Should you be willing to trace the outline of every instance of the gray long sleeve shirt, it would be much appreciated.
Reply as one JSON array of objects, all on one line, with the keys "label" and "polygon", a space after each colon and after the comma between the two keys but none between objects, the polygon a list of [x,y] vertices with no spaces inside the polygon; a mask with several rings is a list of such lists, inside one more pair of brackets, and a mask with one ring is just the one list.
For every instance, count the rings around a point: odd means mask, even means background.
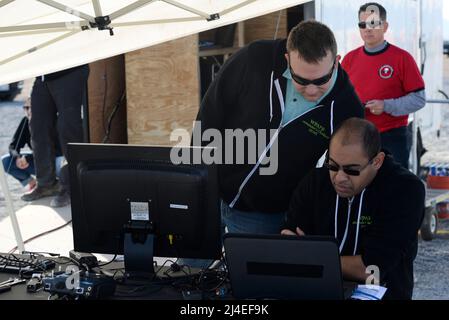
[{"label": "gray long sleeve shirt", "polygon": [[424,107],[426,103],[426,96],[424,88],[423,90],[411,93],[402,97],[395,99],[388,99],[384,100],[385,105],[384,106],[384,111],[394,116],[400,116],[405,115],[416,112]]}]

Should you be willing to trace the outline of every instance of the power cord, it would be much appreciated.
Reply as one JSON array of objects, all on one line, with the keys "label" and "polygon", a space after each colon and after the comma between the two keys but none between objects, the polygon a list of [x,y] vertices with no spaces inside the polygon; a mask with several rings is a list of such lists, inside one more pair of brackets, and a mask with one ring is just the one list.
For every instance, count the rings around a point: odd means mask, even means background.
[{"label": "power cord", "polygon": [[[69,221],[62,225],[50,230],[44,232],[30,238],[24,241],[23,244],[26,244],[36,239],[54,232],[59,230],[72,223],[72,220],[69,220]],[[7,252],[10,254],[13,253],[18,249],[18,246],[16,246]]]}]

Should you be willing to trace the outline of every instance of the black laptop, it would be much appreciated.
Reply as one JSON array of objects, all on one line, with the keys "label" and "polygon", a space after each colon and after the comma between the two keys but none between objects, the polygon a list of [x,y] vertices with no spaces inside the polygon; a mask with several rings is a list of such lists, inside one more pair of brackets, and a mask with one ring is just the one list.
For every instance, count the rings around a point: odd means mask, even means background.
[{"label": "black laptop", "polygon": [[228,234],[224,235],[224,245],[226,258],[229,270],[233,295],[237,299],[294,299],[317,300],[340,300],[346,298],[343,286],[339,253],[337,243],[333,237],[325,237],[307,236],[303,237],[274,235]]}]

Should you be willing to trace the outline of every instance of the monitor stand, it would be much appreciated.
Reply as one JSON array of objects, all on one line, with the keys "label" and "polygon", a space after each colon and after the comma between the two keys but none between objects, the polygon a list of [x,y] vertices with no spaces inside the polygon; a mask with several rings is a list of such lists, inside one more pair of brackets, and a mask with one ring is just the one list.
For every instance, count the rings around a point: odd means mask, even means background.
[{"label": "monitor stand", "polygon": [[147,221],[131,221],[124,226],[124,254],[125,272],[131,276],[142,276],[146,277],[150,276],[154,276],[154,237],[155,239],[153,224]]}]

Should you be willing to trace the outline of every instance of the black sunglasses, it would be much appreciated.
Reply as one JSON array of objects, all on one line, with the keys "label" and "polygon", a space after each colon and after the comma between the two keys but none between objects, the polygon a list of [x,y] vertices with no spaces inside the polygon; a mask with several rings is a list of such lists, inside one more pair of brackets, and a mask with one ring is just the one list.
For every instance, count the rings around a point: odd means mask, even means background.
[{"label": "black sunglasses", "polygon": [[354,169],[348,168],[344,166],[340,167],[340,166],[336,164],[332,164],[329,162],[329,158],[327,158],[323,166],[329,170],[335,172],[337,172],[341,169],[346,174],[350,176],[359,176],[363,170],[367,167],[372,163],[377,154],[368,161],[368,163],[362,167],[358,169]]},{"label": "black sunglasses", "polygon": [[322,77],[317,79],[311,80],[306,79],[299,76],[294,73],[289,62],[289,69],[293,80],[300,85],[305,86],[311,85],[312,84],[316,86],[321,86],[327,83],[331,78],[332,77],[335,66],[335,62],[334,62],[331,69],[329,73]]},{"label": "black sunglasses", "polygon": [[24,110],[28,110],[32,107],[28,106],[23,106],[23,107]]},{"label": "black sunglasses", "polygon": [[380,20],[372,20],[367,23],[366,21],[362,21],[358,23],[358,27],[361,29],[367,29],[365,28],[373,29],[382,25],[384,23]]}]

